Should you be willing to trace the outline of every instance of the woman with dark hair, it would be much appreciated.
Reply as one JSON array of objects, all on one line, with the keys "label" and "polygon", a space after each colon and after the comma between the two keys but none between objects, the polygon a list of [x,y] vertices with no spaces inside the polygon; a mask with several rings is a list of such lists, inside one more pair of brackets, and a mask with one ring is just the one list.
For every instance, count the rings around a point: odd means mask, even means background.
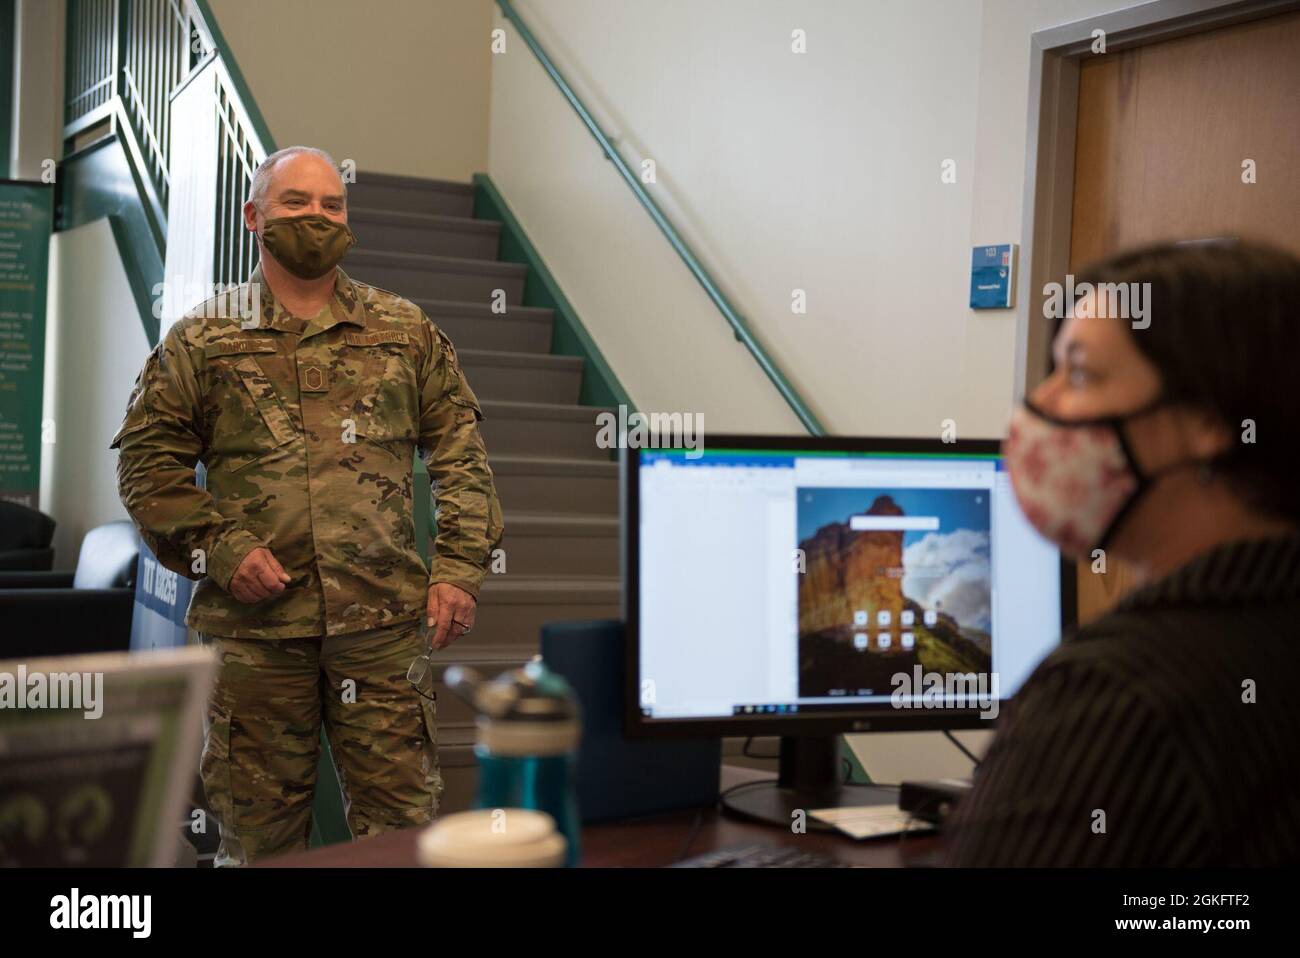
[{"label": "woman with dark hair", "polygon": [[[1215,241],[1147,247],[1098,263],[1078,279],[1091,286],[1062,325],[1054,343],[1055,369],[1014,413],[1004,452],[1017,497],[1034,527],[1089,569],[1119,558],[1135,571],[1140,584],[1108,614],[1078,630],[1039,665],[1003,716],[996,736],[948,832],[947,860],[957,865],[1269,865],[1300,861],[1300,496],[1296,493],[1300,411],[1297,358],[1300,333],[1300,260],[1285,251],[1249,242]],[[1123,313],[1122,304],[1146,301],[1141,321]]]}]

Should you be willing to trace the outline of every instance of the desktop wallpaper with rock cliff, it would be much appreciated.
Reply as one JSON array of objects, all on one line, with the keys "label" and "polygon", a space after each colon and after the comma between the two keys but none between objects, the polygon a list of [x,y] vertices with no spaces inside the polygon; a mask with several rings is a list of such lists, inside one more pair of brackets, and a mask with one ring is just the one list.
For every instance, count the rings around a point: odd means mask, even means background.
[{"label": "desktop wallpaper with rock cliff", "polygon": [[[797,495],[797,538],[805,559],[805,571],[798,574],[799,696],[887,695],[894,689],[890,677],[920,664],[926,672],[991,672],[990,492],[986,489],[945,489],[799,488]],[[872,522],[888,525],[891,517],[924,518],[932,528],[853,530],[854,515],[876,517]]]}]

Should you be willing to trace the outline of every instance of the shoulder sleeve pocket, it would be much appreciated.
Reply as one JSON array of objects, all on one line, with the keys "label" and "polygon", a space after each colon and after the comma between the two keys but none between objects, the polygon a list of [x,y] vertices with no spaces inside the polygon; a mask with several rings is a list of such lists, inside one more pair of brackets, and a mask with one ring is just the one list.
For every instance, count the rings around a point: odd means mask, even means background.
[{"label": "shoulder sleeve pocket", "polygon": [[458,416],[457,422],[470,421],[470,410],[475,421],[480,421],[485,418],[479,402],[461,368],[454,346],[443,330],[435,327],[437,340],[443,354],[447,380],[446,398],[466,411],[462,416]]},{"label": "shoulder sleeve pocket", "polygon": [[476,421],[480,421],[485,418],[479,402],[470,387],[462,372],[457,371],[455,375],[456,381],[447,396],[451,402],[461,407],[464,411],[464,416],[458,417],[458,421],[469,421],[471,417]]},{"label": "shoulder sleeve pocket", "polygon": [[147,388],[159,363],[159,351],[157,347],[150,355],[136,380],[128,402],[128,408],[121,427],[110,442],[109,449],[118,449],[123,439],[127,436],[150,426],[155,418],[148,401]]},{"label": "shoulder sleeve pocket", "polygon": [[124,438],[153,424],[153,418],[146,410],[144,415],[136,417],[133,413],[129,413],[120,429],[114,436],[110,444],[109,449],[119,449]]}]

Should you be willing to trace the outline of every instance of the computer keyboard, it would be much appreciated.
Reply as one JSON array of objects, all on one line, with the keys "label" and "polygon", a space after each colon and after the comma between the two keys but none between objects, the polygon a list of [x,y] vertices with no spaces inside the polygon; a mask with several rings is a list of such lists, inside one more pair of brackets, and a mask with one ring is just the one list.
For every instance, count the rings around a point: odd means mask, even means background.
[{"label": "computer keyboard", "polygon": [[758,843],[708,852],[676,863],[668,867],[683,868],[829,868],[852,867],[845,863],[823,854],[808,852],[786,846]]}]

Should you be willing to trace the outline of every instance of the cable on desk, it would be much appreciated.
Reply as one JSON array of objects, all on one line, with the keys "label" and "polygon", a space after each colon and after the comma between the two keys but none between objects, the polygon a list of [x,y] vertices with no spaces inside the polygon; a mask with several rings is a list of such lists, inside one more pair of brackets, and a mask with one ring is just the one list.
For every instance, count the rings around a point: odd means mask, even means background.
[{"label": "cable on desk", "polygon": [[942,734],[972,762],[977,769],[980,764],[980,760],[966,747],[948,730],[944,729]]},{"label": "cable on desk", "polygon": [[[704,815],[707,811],[719,809],[725,797],[735,791],[750,787],[770,785],[777,780],[773,778],[764,778],[735,784],[721,791],[713,803],[698,807],[695,819],[675,861],[682,861],[688,857],[690,847],[693,843],[702,825]],[[745,746],[748,747],[748,739]]]},{"label": "cable on desk", "polygon": [[688,857],[690,848],[694,841],[702,824],[704,814],[708,810],[717,806],[701,805],[697,810],[694,822],[674,862],[679,862],[684,860]]},{"label": "cable on desk", "polygon": [[752,780],[738,783],[723,790],[719,793],[718,800],[719,805],[725,797],[733,792],[746,788],[765,785],[770,785],[777,781],[776,777]]},{"label": "cable on desk", "polygon": [[[765,778],[742,782],[731,786],[719,793],[719,803],[726,796],[735,791],[745,788],[763,785],[770,785],[778,780],[775,778]],[[901,790],[901,784],[891,783],[870,782],[864,783],[859,787],[887,789],[897,792]],[[846,781],[840,784],[851,784]]]}]

